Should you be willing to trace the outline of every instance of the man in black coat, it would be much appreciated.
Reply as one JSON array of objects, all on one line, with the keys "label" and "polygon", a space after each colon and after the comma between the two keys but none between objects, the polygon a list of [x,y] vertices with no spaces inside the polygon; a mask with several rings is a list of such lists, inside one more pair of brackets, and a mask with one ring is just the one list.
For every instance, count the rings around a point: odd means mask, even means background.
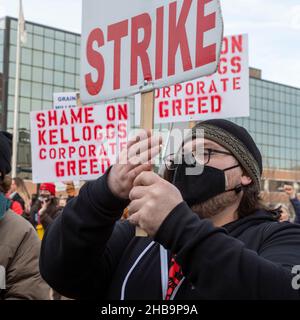
[{"label": "man in black coat", "polygon": [[[161,140],[151,137],[150,132],[146,137],[129,142],[127,152],[122,152],[118,163],[108,170],[106,174],[96,181],[87,183],[81,190],[79,196],[68,203],[63,212],[48,229],[43,240],[40,263],[41,273],[51,287],[66,296],[81,299],[99,298],[110,299],[155,299],[159,300],[196,299],[300,299],[300,293],[295,274],[300,261],[300,227],[294,224],[278,222],[278,214],[265,210],[259,198],[262,163],[261,155],[254,141],[245,129],[225,120],[210,120],[198,124],[175,157],[169,160],[164,179],[151,171],[151,166],[148,162],[159,153]],[[135,237],[135,226],[139,226],[149,234],[148,238]],[[127,221],[119,221],[127,205],[130,217]],[[204,142],[201,138],[200,129],[204,129]]]}]

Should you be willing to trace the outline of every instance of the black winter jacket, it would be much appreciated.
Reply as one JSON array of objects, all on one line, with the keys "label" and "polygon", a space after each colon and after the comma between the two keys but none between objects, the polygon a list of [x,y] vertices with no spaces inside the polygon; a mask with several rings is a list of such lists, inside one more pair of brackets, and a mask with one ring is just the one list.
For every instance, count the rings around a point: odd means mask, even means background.
[{"label": "black winter jacket", "polygon": [[162,300],[165,296],[168,278],[168,266],[171,254],[176,256],[176,260],[182,267],[185,278],[174,293],[173,299],[300,299],[300,291],[292,287],[292,279],[296,276],[292,272],[293,267],[300,264],[300,225],[276,222],[271,213],[261,211],[220,228],[215,228],[210,220],[201,219],[183,202],[176,207],[164,221],[154,239],[135,237],[135,228],[126,221],[119,221],[123,210],[129,203],[117,198],[112,194],[107,185],[106,175],[96,181],[88,183],[83,187],[78,197],[69,202],[62,213],[48,229],[43,239],[40,263],[41,274],[51,287],[66,296],[79,299],[147,299]]}]

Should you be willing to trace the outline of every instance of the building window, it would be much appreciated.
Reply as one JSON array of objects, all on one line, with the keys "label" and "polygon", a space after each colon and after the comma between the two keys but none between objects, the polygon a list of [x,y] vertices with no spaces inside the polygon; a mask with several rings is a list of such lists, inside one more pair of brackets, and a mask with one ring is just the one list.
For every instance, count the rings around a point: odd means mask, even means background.
[{"label": "building window", "polygon": [[38,35],[34,35],[33,39],[34,41],[34,49],[39,50],[41,50],[42,52],[44,45],[44,39],[43,37]]},{"label": "building window", "polygon": [[55,53],[62,55],[64,55],[65,54],[64,49],[64,42],[62,41],[56,40],[55,43]]},{"label": "building window", "polygon": [[51,70],[44,70],[44,83],[48,84],[52,84],[53,82],[53,71]]},{"label": "building window", "polygon": [[31,82],[27,81],[23,81],[23,79],[20,84],[20,95],[24,97],[31,97]]},{"label": "building window", "polygon": [[43,67],[43,56],[42,52],[38,51],[33,51],[33,65],[40,67]]},{"label": "building window", "polygon": [[54,66],[54,58],[53,54],[49,53],[46,53],[45,51],[44,56],[44,67],[49,69],[53,70]]},{"label": "building window", "polygon": [[26,48],[22,48],[21,53],[21,60],[22,64],[24,64],[31,65],[32,63],[32,50]]},{"label": "building window", "polygon": [[33,81],[40,82],[44,81],[43,80],[43,69],[37,67],[33,67],[33,71],[32,76]]},{"label": "building window", "polygon": [[54,39],[46,38],[45,37],[44,50],[51,53],[55,52],[54,51]]},{"label": "building window", "polygon": [[40,83],[32,83],[32,98],[37,99],[41,99],[42,97],[42,84]]},{"label": "building window", "polygon": [[65,63],[65,71],[69,73],[75,73],[75,59],[71,58],[66,58]]},{"label": "building window", "polygon": [[56,71],[54,73],[54,81],[55,85],[62,86],[64,85],[64,74],[62,72]]},{"label": "building window", "polygon": [[31,67],[26,65],[22,65],[21,68],[21,79],[28,80],[29,80],[30,82],[32,73],[32,69]]},{"label": "building window", "polygon": [[53,87],[48,85],[44,85],[43,88],[43,100],[52,100],[53,98]]},{"label": "building window", "polygon": [[55,55],[55,70],[62,71],[64,71],[64,60],[63,56],[57,55]]}]

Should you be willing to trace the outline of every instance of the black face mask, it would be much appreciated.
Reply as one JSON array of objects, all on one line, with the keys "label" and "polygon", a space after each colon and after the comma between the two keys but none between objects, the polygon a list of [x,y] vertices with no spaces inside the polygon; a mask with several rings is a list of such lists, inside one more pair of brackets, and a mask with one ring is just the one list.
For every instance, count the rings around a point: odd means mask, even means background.
[{"label": "black face mask", "polygon": [[226,191],[226,185],[225,172],[233,169],[239,167],[239,165],[232,166],[223,170],[208,166],[204,166],[204,170],[201,174],[187,175],[185,171],[192,167],[187,164],[180,164],[175,170],[173,178],[173,184],[178,188],[181,193],[183,198],[187,203],[190,207],[196,204],[204,202],[209,199],[225,192],[234,191],[238,194],[238,193],[242,191],[242,185],[239,185],[232,189]]}]

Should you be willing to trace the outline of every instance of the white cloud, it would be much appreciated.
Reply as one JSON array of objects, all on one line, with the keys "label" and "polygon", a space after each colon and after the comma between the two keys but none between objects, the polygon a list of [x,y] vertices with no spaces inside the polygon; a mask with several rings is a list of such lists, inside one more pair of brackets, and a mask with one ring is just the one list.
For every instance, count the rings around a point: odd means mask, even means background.
[{"label": "white cloud", "polygon": [[297,5],[293,7],[290,9],[289,15],[289,18],[290,24],[293,29],[300,30],[300,5]]},{"label": "white cloud", "polygon": [[300,64],[299,60],[300,48],[300,9],[299,0],[287,0],[283,1],[275,0],[242,0],[238,1],[234,0],[221,0],[223,10],[225,29],[225,34],[231,34],[246,33],[249,35],[250,65],[262,69],[263,73],[263,78],[273,81],[284,83],[293,86],[300,87]]},{"label": "white cloud", "polygon": [[2,17],[6,15],[6,12],[5,7],[3,1],[0,0],[0,17]]}]

